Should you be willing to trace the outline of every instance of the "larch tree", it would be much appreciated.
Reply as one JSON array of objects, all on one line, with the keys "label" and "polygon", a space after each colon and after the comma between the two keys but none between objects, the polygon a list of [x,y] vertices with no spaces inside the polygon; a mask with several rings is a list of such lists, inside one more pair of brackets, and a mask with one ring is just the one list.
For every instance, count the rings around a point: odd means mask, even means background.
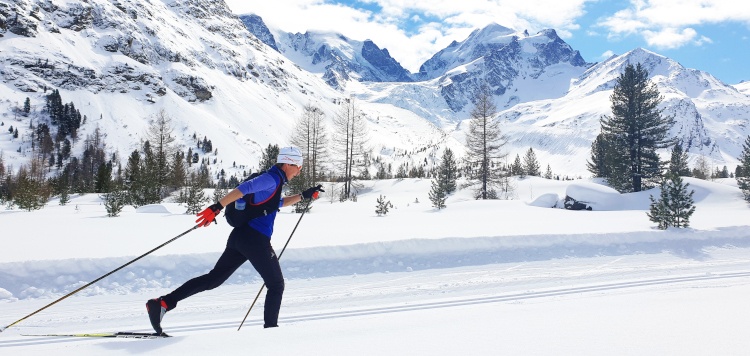
[{"label": "larch tree", "polygon": [[469,123],[469,129],[466,136],[467,152],[466,158],[470,165],[476,167],[469,178],[472,185],[476,185],[475,198],[484,200],[497,198],[497,192],[502,189],[504,172],[502,168],[501,160],[508,154],[501,151],[507,142],[507,138],[502,134],[499,121],[494,118],[497,112],[490,89],[487,84],[483,84],[473,97],[474,106],[471,112],[471,119]]},{"label": "larch tree", "polygon": [[368,132],[365,114],[359,109],[354,98],[350,98],[343,101],[339,110],[333,118],[333,143],[334,151],[337,157],[335,160],[338,164],[343,182],[343,186],[340,192],[342,200],[352,199],[355,194],[353,190],[354,186],[354,178],[359,174],[355,170],[356,160],[364,154],[368,139]]},{"label": "larch tree", "polygon": [[[325,114],[320,108],[310,105],[306,105],[303,110],[303,113],[296,122],[292,132],[291,143],[295,146],[299,148],[303,156],[303,168],[300,174],[290,182],[290,188],[293,193],[298,193],[309,187],[318,185],[322,179],[323,167],[327,154],[328,138],[326,128],[324,124]],[[296,209],[299,213],[307,205],[305,201],[297,204]]]}]

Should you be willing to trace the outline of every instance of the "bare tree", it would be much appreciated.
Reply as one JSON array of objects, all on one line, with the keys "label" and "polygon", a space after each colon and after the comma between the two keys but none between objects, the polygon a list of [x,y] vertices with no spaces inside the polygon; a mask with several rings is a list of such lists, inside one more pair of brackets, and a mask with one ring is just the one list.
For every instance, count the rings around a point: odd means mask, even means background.
[{"label": "bare tree", "polygon": [[[324,113],[320,108],[310,105],[306,105],[302,115],[297,121],[293,129],[291,143],[300,149],[304,158],[303,163],[303,169],[299,176],[290,182],[290,187],[293,193],[298,193],[307,188],[313,186],[318,185],[322,177],[322,166],[327,154],[326,148],[328,143],[328,139],[326,129],[323,121],[325,117]],[[297,212],[301,212],[307,204],[301,202],[296,205]]]},{"label": "bare tree", "polygon": [[470,185],[479,185],[475,197],[479,199],[492,199],[497,198],[497,190],[502,190],[504,173],[502,169],[501,160],[508,155],[502,152],[503,146],[507,143],[507,139],[501,132],[499,122],[493,118],[497,111],[491,92],[485,83],[476,93],[473,100],[475,105],[471,112],[470,126],[466,137],[467,145],[467,163],[477,168],[471,170]]},{"label": "bare tree", "polygon": [[308,185],[312,185],[316,184],[322,175],[322,165],[327,155],[328,136],[324,122],[325,115],[321,109],[308,104],[304,109],[302,116],[298,119],[292,133],[291,143],[300,149],[304,157],[302,176]]},{"label": "bare tree", "polygon": [[344,182],[341,193],[341,199],[351,199],[353,195],[353,180],[355,176],[354,167],[356,162],[356,158],[364,154],[368,133],[365,115],[356,104],[354,98],[343,100],[340,110],[335,116],[333,121],[334,127],[334,135],[333,139],[334,149],[338,157],[338,162],[343,173],[342,178]]}]

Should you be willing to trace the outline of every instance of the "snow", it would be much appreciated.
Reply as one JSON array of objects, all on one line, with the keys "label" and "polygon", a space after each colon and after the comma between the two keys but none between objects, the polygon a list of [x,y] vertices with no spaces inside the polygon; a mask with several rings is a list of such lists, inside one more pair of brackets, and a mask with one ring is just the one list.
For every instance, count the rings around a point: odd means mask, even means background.
[{"label": "snow", "polygon": [[[272,243],[279,254],[296,223],[300,222],[280,260],[287,282],[278,329],[262,329],[262,297],[239,332],[237,328],[262,283],[249,263],[239,269],[224,285],[188,298],[165,316],[163,326],[174,338],[155,340],[100,339],[20,336],[31,334],[150,330],[143,304],[148,299],[169,292],[188,279],[209,271],[223,247],[230,229],[225,222],[191,231],[125,268],[0,333],[0,353],[9,355],[200,354],[255,352],[265,354],[400,354],[421,355],[450,354],[701,355],[707,354],[740,355],[748,350],[747,324],[750,314],[745,302],[750,291],[750,209],[732,179],[709,181],[685,178],[695,192],[696,210],[689,229],[657,230],[646,215],[650,195],[658,196],[658,190],[620,195],[595,180],[560,181],[529,177],[512,181],[517,199],[506,201],[475,201],[467,189],[449,196],[446,209],[434,210],[427,197],[430,180],[410,179],[365,182],[356,202],[341,203],[331,198],[332,184],[304,217],[285,208],[278,217]],[[168,202],[135,209],[127,206],[118,218],[108,218],[98,195],[83,195],[62,207],[54,200],[40,211],[0,210],[0,292],[0,328],[10,324],[192,228],[196,217],[184,214],[186,207]],[[549,207],[569,194],[590,200],[593,211],[572,211]],[[376,200],[381,194],[395,206],[385,217],[375,215]]]}]

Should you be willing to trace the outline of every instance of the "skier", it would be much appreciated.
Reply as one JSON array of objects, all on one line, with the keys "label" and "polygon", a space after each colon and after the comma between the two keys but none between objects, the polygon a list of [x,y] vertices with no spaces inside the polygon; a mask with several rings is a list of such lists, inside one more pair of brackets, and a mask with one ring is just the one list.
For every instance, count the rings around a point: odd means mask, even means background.
[{"label": "skier", "polygon": [[277,163],[266,172],[241,184],[222,198],[199,213],[196,222],[203,226],[209,226],[224,207],[242,198],[247,194],[254,193],[253,201],[246,203],[248,209],[265,203],[278,201],[278,206],[263,215],[233,229],[228,238],[226,248],[211,271],[204,275],[191,279],[167,295],[147,301],[146,306],[150,321],[157,334],[162,334],[161,322],[165,313],[175,308],[180,301],[197,293],[217,287],[227,280],[245,261],[249,260],[263,279],[267,288],[264,311],[264,328],[277,327],[279,313],[284,287],[284,280],[278,259],[270,243],[276,213],[278,208],[298,203],[303,199],[309,200],[318,197],[318,192],[324,192],[321,185],[309,188],[300,194],[281,198],[281,186],[299,174],[302,168],[303,159],[298,147],[285,147],[280,149],[277,159]]}]

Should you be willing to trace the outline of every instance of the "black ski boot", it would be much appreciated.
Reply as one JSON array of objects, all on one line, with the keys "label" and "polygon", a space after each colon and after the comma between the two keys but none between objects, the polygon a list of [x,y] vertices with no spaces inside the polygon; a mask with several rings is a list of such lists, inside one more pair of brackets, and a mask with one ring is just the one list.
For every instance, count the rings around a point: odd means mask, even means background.
[{"label": "black ski boot", "polygon": [[164,315],[168,311],[168,307],[165,301],[161,298],[156,298],[147,301],[146,306],[148,315],[152,326],[156,333],[160,335],[163,334],[161,326],[161,321]]}]

